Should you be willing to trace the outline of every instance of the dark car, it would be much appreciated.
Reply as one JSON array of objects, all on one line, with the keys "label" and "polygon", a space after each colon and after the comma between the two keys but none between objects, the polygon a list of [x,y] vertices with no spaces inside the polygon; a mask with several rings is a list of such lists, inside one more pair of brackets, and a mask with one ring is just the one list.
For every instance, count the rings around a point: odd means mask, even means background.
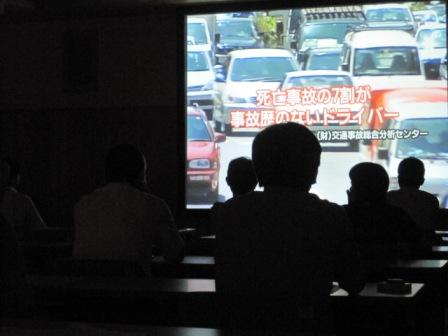
[{"label": "dark car", "polygon": [[215,39],[216,46],[215,49],[217,62],[222,64],[224,60],[229,52],[240,49],[245,49],[262,48],[264,45],[263,41],[256,31],[252,18],[233,17],[218,19],[217,22],[217,35]]},{"label": "dark car", "polygon": [[417,29],[417,23],[411,12],[410,7],[406,4],[389,4],[384,4],[364,5],[363,7],[366,19],[367,26],[374,28],[402,30],[414,35]]},{"label": "dark car", "polygon": [[305,52],[302,67],[301,65],[302,70],[338,70],[341,62],[341,55],[342,47],[336,47],[334,48],[320,48],[310,49]]},{"label": "dark car", "polygon": [[306,9],[302,9],[298,21],[298,25],[296,29],[294,38],[296,46],[299,63],[303,63],[306,51],[312,49],[321,47],[323,42],[328,45],[331,41],[334,46],[339,46],[343,44],[345,36],[348,32],[365,23],[363,12],[360,8],[351,8],[339,7],[339,12],[332,12],[332,8],[322,8],[318,9],[314,8],[311,12]]}]

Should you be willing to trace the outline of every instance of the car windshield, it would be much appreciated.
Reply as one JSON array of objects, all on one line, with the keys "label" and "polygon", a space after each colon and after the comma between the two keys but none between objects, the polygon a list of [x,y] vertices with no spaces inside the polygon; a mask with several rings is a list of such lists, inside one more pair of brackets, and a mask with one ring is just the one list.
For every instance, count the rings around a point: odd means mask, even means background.
[{"label": "car windshield", "polygon": [[279,82],[283,80],[285,73],[298,70],[296,63],[292,57],[255,57],[251,58],[235,58],[231,72],[231,81],[254,81]]},{"label": "car windshield", "polygon": [[377,8],[375,9],[368,9],[366,12],[366,17],[367,21],[375,22],[390,21],[412,21],[411,17],[408,10],[404,8]]},{"label": "car windshield", "polygon": [[206,28],[204,24],[205,23],[196,23],[188,22],[187,27],[187,33],[188,37],[191,37],[190,41],[194,44],[198,45],[203,44],[208,44],[206,33]]},{"label": "car windshield", "polygon": [[211,137],[208,129],[206,125],[204,120],[199,116],[193,116],[189,115],[187,119],[187,140],[190,141],[211,141]]},{"label": "car windshield", "polygon": [[243,39],[246,38],[253,38],[254,33],[251,21],[241,20],[226,20],[224,21],[218,21],[217,25],[221,38],[231,37],[232,38],[239,38]]},{"label": "car windshield", "polygon": [[432,10],[436,11],[436,12],[438,16],[442,16],[446,14],[446,6],[442,4],[443,5],[438,5],[431,8]]},{"label": "car windshield", "polygon": [[306,70],[337,70],[340,64],[340,53],[316,53],[315,54],[311,54],[306,66]]},{"label": "car windshield", "polygon": [[423,159],[448,159],[448,118],[423,118],[421,119],[408,119],[403,121],[400,125],[400,129],[411,131],[414,130],[418,130],[421,132],[427,132],[428,135],[418,137],[414,139],[401,139],[397,140],[396,157],[403,158],[411,156]]},{"label": "car windshield", "polygon": [[446,38],[446,28],[439,29],[427,29],[421,30],[418,34],[416,38],[418,46],[423,49],[432,48],[446,48],[447,39]]},{"label": "car windshield", "polygon": [[[300,38],[300,49],[303,49],[303,45],[305,44],[305,46],[312,44],[312,40],[327,39],[335,39],[337,42],[337,44],[342,44],[347,31],[350,26],[355,26],[360,24],[355,22],[351,23],[345,23],[335,23],[315,24],[305,25],[302,31]],[[317,42],[314,43],[317,44]]]},{"label": "car windshield", "polygon": [[375,76],[398,75],[419,75],[421,74],[417,48],[413,47],[380,47],[376,48],[355,49],[355,65],[354,76]]},{"label": "car windshield", "polygon": [[294,87],[326,87],[347,86],[351,86],[352,84],[351,78],[349,76],[333,75],[318,75],[314,76],[305,76],[293,77],[289,78],[285,84],[283,85],[282,89],[286,89]]},{"label": "car windshield", "polygon": [[206,56],[205,52],[194,52],[188,51],[187,56],[187,71],[206,71],[210,69],[210,66],[207,60],[207,56]]},{"label": "car windshield", "polygon": [[435,22],[437,21],[437,17],[435,13],[427,12],[423,12],[425,13],[420,13],[414,14],[414,18],[422,22]]}]

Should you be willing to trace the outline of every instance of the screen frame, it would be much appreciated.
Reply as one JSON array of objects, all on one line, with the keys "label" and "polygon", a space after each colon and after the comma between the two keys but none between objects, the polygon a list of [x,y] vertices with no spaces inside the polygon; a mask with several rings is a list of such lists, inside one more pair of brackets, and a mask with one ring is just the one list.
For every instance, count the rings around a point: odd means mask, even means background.
[{"label": "screen frame", "polygon": [[[240,2],[242,1],[219,0],[214,3],[205,0],[204,2],[194,3],[188,3],[184,6],[179,7],[177,11],[178,31],[177,38],[178,55],[177,59],[178,63],[178,80],[177,84],[178,100],[179,139],[178,144],[179,157],[178,170],[179,174],[178,179],[178,190],[177,215],[188,225],[199,228],[200,223],[209,227],[210,215],[210,209],[196,209],[187,208],[186,199],[186,155],[187,151],[186,132],[186,128],[187,88],[185,65],[186,67],[185,57],[187,48],[186,33],[186,28],[187,16],[192,15],[209,14],[242,11],[278,10],[296,8],[341,6],[375,4],[396,3],[398,1],[390,0],[367,0],[361,1],[353,0],[348,3],[342,0],[328,0],[316,6],[316,1],[306,0],[300,2],[292,0],[285,0],[280,3],[274,0],[259,1],[259,0]],[[207,228],[198,233],[209,234]],[[236,4],[238,4],[238,10],[234,9]]]}]

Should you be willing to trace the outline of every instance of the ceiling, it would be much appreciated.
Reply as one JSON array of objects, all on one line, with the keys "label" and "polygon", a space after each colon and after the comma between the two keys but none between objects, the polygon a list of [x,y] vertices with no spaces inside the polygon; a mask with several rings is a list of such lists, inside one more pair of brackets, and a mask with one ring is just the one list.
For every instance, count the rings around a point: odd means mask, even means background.
[{"label": "ceiling", "polygon": [[0,0],[0,15],[7,16],[20,16],[32,14],[62,15],[70,13],[86,14],[119,12],[126,13],[134,11],[149,10],[168,8],[180,8],[196,6],[224,6],[233,5],[238,4],[238,8],[244,9],[245,6],[256,3],[261,5],[265,4],[274,3],[278,4],[284,2],[292,3],[292,1],[276,0],[278,1],[270,0]]},{"label": "ceiling", "polygon": [[[0,17],[42,16],[46,17],[71,15],[123,15],[135,13],[139,14],[149,11],[164,9],[201,7],[205,8],[216,7],[237,11],[250,9],[254,7],[295,7],[316,6],[316,0],[0,0]],[[346,4],[345,0],[323,0],[322,5],[336,5]],[[361,2],[378,2],[378,0],[351,0],[352,3]],[[393,0],[383,0],[384,3]]]}]

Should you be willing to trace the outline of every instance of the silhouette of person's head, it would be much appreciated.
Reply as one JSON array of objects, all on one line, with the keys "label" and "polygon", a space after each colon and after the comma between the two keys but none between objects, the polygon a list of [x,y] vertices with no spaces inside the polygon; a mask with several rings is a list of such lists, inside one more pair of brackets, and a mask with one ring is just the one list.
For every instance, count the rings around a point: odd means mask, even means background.
[{"label": "silhouette of person's head", "polygon": [[406,70],[407,65],[405,60],[403,56],[401,55],[394,55],[393,58],[391,66],[391,69],[395,71],[401,71]]},{"label": "silhouette of person's head", "polygon": [[425,169],[424,164],[422,161],[414,157],[409,157],[402,160],[398,167],[398,182],[400,187],[408,187],[418,189],[424,182]]},{"label": "silhouette of person's head", "polygon": [[373,58],[374,57],[370,54],[366,54],[363,59],[362,62],[361,68],[364,70],[371,70],[376,68]]},{"label": "silhouette of person's head", "polygon": [[321,147],[317,139],[309,129],[302,125],[290,122],[283,124],[279,124],[270,126],[258,133],[253,142],[252,149],[252,158],[255,170],[258,180],[260,186],[284,186],[293,187],[303,191],[309,191],[311,185],[315,183],[320,162]]},{"label": "silhouette of person's head", "polygon": [[9,167],[9,172],[8,185],[11,186],[16,187],[19,185],[20,181],[20,166],[19,162],[9,157],[6,157],[2,159]]},{"label": "silhouette of person's head", "polygon": [[144,156],[135,146],[128,144],[121,144],[112,149],[107,155],[105,165],[105,169],[107,182],[126,182],[134,186],[139,187],[146,184],[146,161]]},{"label": "silhouette of person's head", "polygon": [[240,157],[230,161],[228,168],[226,180],[234,196],[238,196],[250,192],[254,190],[257,184],[257,177],[256,177],[253,165],[252,160],[245,157]]},{"label": "silhouette of person's head", "polygon": [[389,178],[385,169],[379,164],[368,162],[362,162],[352,167],[349,173],[349,175],[351,182],[351,190],[348,192],[349,204],[358,203],[364,203],[368,202],[373,203],[377,203],[384,202],[386,199],[387,192],[389,185]]}]

